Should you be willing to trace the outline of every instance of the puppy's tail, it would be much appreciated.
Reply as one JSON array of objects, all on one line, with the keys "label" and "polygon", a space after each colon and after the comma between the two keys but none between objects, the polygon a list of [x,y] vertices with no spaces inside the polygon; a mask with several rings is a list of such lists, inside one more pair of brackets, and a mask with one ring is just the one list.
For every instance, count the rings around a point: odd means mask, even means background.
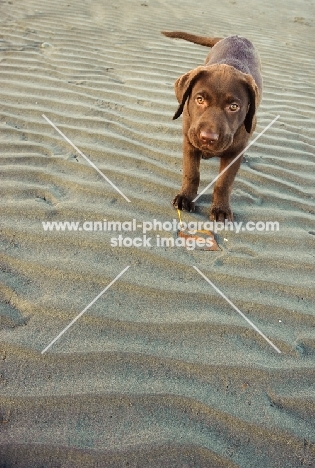
[{"label": "puppy's tail", "polygon": [[211,37],[199,36],[192,34],[184,32],[176,31],[172,32],[162,31],[162,34],[166,36],[166,37],[183,39],[184,40],[198,44],[203,46],[212,47],[223,38],[216,37],[214,38]]}]

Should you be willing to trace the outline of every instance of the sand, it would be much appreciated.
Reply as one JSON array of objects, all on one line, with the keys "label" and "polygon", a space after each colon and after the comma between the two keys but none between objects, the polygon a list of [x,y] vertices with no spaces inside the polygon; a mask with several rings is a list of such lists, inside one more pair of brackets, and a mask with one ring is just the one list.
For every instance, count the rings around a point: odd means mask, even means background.
[{"label": "sand", "polygon": [[[0,72],[1,211],[0,304],[0,467],[143,467],[280,468],[315,467],[315,277],[314,102],[314,3],[309,0],[264,2],[213,0],[167,2],[163,0],[123,1],[88,0],[16,1],[1,1]],[[171,221],[178,217],[170,202],[181,184],[181,120],[171,121],[177,105],[173,89],[174,79],[203,62],[207,48],[162,37],[160,30],[180,30],[212,36],[244,35],[260,50],[263,65],[264,93],[254,137],[279,114],[280,118],[247,152],[233,188],[232,203],[236,222],[278,221],[279,232],[219,232],[216,237],[221,251],[202,251],[156,246],[157,235],[174,239],[173,232],[147,232],[153,245],[144,247],[113,247],[110,242],[120,233],[99,231],[44,232],[42,221],[144,221]],[[125,200],[41,115],[45,114],[131,201]],[[199,199],[196,214],[183,213],[183,221],[206,221],[212,194],[210,190]],[[282,353],[278,353],[192,266],[197,266]],[[129,265],[129,269],[43,354],[44,348]],[[218,161],[202,161],[202,189],[217,175]],[[139,229],[125,236],[142,236]]]}]

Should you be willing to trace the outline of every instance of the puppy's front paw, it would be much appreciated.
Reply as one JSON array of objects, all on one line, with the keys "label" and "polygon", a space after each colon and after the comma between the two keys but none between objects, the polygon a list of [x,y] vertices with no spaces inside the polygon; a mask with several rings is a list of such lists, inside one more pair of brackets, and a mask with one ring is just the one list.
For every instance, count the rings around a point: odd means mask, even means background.
[{"label": "puppy's front paw", "polygon": [[213,205],[212,206],[210,210],[210,219],[211,221],[224,222],[225,220],[233,222],[233,214],[229,205],[223,205],[219,206]]},{"label": "puppy's front paw", "polygon": [[195,210],[195,203],[192,201],[187,197],[186,196],[179,193],[179,194],[176,195],[172,202],[172,203],[174,207],[180,209],[178,210],[183,210],[187,211],[192,212]]}]

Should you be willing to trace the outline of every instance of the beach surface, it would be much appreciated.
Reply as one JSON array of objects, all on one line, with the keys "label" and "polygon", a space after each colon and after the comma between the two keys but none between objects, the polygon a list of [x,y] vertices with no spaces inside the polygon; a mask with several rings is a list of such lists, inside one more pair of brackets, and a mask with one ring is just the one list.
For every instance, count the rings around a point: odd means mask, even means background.
[{"label": "beach surface", "polygon": [[[134,0],[12,1],[0,2],[0,243],[0,468],[112,467],[149,468],[315,468],[315,162],[314,3],[308,0],[254,2],[250,1]],[[259,229],[217,232],[219,251],[209,251],[173,246],[177,214],[170,202],[181,186],[182,144],[181,119],[171,120],[177,106],[173,85],[177,77],[203,63],[207,48],[162,36],[160,30],[179,30],[210,36],[242,35],[252,41],[261,54],[264,91],[253,139],[279,115],[278,119],[246,152],[232,192],[232,206],[237,223],[253,222]],[[212,188],[198,199],[196,213],[182,212],[183,222],[207,222]],[[218,174],[218,160],[202,161],[200,191]],[[44,230],[43,222],[78,222],[72,230]],[[268,222],[278,223],[279,230],[261,230]]]}]

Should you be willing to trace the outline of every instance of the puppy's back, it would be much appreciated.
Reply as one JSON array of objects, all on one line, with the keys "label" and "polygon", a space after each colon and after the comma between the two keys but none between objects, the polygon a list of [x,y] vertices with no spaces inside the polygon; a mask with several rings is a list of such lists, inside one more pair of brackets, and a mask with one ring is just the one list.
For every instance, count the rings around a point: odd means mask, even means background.
[{"label": "puppy's back", "polygon": [[226,64],[232,66],[242,72],[249,74],[254,78],[257,85],[261,90],[262,86],[262,81],[260,72],[261,68],[261,64],[259,55],[253,44],[248,39],[237,36],[229,36],[216,43],[207,56],[205,61],[205,65],[220,64]]}]

